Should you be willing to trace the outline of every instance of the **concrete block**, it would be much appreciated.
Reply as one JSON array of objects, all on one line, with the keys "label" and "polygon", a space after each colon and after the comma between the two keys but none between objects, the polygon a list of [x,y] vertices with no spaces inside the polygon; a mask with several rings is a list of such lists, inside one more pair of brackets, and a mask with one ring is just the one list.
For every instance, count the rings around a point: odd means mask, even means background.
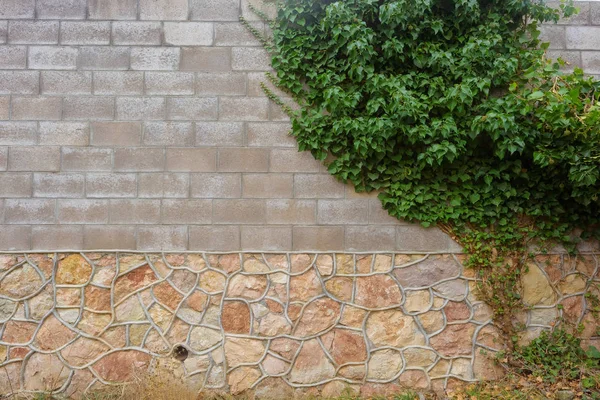
[{"label": "concrete block", "polygon": [[139,0],[139,4],[140,18],[143,20],[186,20],[188,17],[188,0]]},{"label": "concrete block", "polygon": [[243,197],[248,198],[277,198],[288,199],[293,197],[293,174],[244,174],[243,179]]},{"label": "concrete block", "polygon": [[267,123],[248,123],[247,133],[249,146],[266,147],[280,147],[295,148],[297,144],[295,138],[290,135],[291,127],[289,123],[275,122],[269,122]]},{"label": "concrete block", "polygon": [[55,213],[55,205],[56,201],[53,199],[5,199],[5,208],[4,219],[6,224],[52,224],[56,222]]},{"label": "concrete block", "polygon": [[88,18],[94,20],[135,20],[137,16],[137,0],[88,0]]},{"label": "concrete block", "polygon": [[57,19],[61,20],[70,19],[84,19],[86,16],[86,10],[87,0],[37,0],[37,11],[36,16],[40,19]]},{"label": "concrete block", "polygon": [[84,227],[84,249],[89,250],[136,250],[136,232],[135,227],[106,225],[92,225]]},{"label": "concrete block", "polygon": [[8,170],[13,171],[22,171],[51,172],[60,170],[60,161],[61,157],[60,152],[60,148],[55,146],[41,146],[19,146],[11,147],[9,151]]},{"label": "concrete block", "polygon": [[[574,5],[575,5],[579,12],[569,18],[561,18],[558,24],[563,25],[585,25],[589,24],[590,18],[590,3],[582,1],[576,1]],[[545,4],[554,8],[558,8],[561,3],[558,1],[549,1]]]},{"label": "concrete block", "polygon": [[114,44],[119,45],[160,45],[161,43],[162,27],[160,22],[139,22],[141,21],[132,22],[126,21],[128,22],[113,22],[112,27],[112,39]]},{"label": "concrete block", "polygon": [[183,147],[188,146],[193,146],[194,138],[193,125],[189,122],[160,122],[144,122],[143,144],[150,146],[179,146]]},{"label": "concrete block", "polygon": [[220,99],[220,119],[228,121],[261,121],[268,120],[269,110],[268,99],[264,98],[232,97],[224,97]]},{"label": "concrete block", "polygon": [[[2,45],[0,48],[0,70],[5,69],[25,69],[27,64],[27,48],[24,46],[12,46]],[[35,68],[35,66],[30,65],[29,68]]]},{"label": "concrete block", "polygon": [[266,204],[264,200],[252,199],[215,199],[213,203],[213,223],[218,224],[234,224],[238,225],[245,224],[264,224],[266,221]]},{"label": "concrete block", "polygon": [[110,171],[112,168],[112,162],[113,150],[109,148],[79,147],[62,147],[62,171]]},{"label": "concrete block", "polygon": [[10,96],[0,96],[0,120],[9,120],[10,118]]},{"label": "concrete block", "polygon": [[161,222],[164,224],[210,224],[212,221],[212,200],[208,199],[204,200],[200,199],[163,199],[162,202]]},{"label": "concrete block", "polygon": [[31,145],[36,144],[37,131],[35,122],[18,122],[0,121],[0,145]]},{"label": "concrete block", "polygon": [[[2,249],[8,251],[27,250],[31,249],[31,226],[5,225],[0,225],[0,243],[2,243]],[[3,5],[0,2],[0,8]],[[1,8],[0,9],[1,14]]]},{"label": "concrete block", "polygon": [[85,187],[85,178],[83,174],[65,174],[43,173],[35,173],[33,180],[33,197],[54,198],[79,198],[84,197]]},{"label": "concrete block", "polygon": [[[238,22],[223,22],[219,23],[215,23],[215,46],[261,46],[261,44],[251,32],[243,25]],[[262,32],[264,31],[264,24],[261,22],[253,22],[252,24],[254,28]]]},{"label": "concrete block", "polygon": [[2,0],[0,3],[0,19],[19,19],[34,18],[35,8],[35,0]]},{"label": "concrete block", "polygon": [[180,48],[153,48],[148,47],[144,48],[131,48],[131,68],[134,70],[176,70],[179,68],[180,52]]},{"label": "concrete block", "polygon": [[0,21],[0,44],[4,44],[7,43],[8,37],[8,21]]},{"label": "concrete block", "polygon": [[552,50],[547,50],[547,57],[552,60],[558,60],[559,58],[563,60],[568,64],[563,67],[564,70],[572,71],[576,67],[582,67],[582,61],[581,52],[579,51]]},{"label": "concrete block", "polygon": [[185,173],[140,173],[138,176],[138,196],[141,198],[187,198],[189,193],[189,175]]},{"label": "concrete block", "polygon": [[0,171],[6,171],[8,167],[8,148],[6,147],[0,147]]},{"label": "concrete block", "polygon": [[585,72],[591,74],[600,74],[600,50],[595,52],[582,52],[581,57],[582,55],[582,66]]},{"label": "concrete block", "polygon": [[394,226],[345,226],[345,251],[393,251],[395,248],[395,242],[396,230]]},{"label": "concrete block", "polygon": [[29,46],[28,61],[28,67],[31,69],[44,69],[67,70],[75,70],[77,67],[78,49],[74,47],[54,46],[43,46],[45,47]]},{"label": "concrete block", "polygon": [[109,203],[109,220],[111,224],[156,224],[160,222],[160,200],[134,199],[119,199],[117,200],[111,199]]},{"label": "concrete block", "polygon": [[418,225],[407,225],[395,227],[397,231],[396,242],[396,250],[399,251],[415,252],[420,251],[449,251],[454,245],[454,243],[447,235],[437,228],[424,228]]},{"label": "concrete block", "polygon": [[268,251],[284,251],[292,248],[292,227],[275,227],[253,226],[241,226],[241,244],[242,250],[247,251],[261,250]]},{"label": "concrete block", "polygon": [[600,26],[566,26],[566,48],[573,50],[595,50],[600,51]]},{"label": "concrete block", "polygon": [[144,148],[140,147],[132,148],[126,147],[128,148],[116,148],[114,151],[114,170],[121,172],[147,172],[160,171],[164,170],[165,158],[164,153],[164,149],[156,148]]},{"label": "concrete block", "polygon": [[241,249],[240,242],[240,230],[238,226],[220,226],[209,225],[205,226],[189,226],[189,250],[208,251],[237,251]]},{"label": "concrete block", "polygon": [[295,225],[316,225],[317,203],[315,200],[303,200],[281,199],[274,199],[272,200],[267,200],[266,203],[267,223],[270,224]]},{"label": "concrete block", "polygon": [[107,47],[94,46],[92,47],[80,47],[80,68],[84,70],[127,70],[130,65],[130,49],[126,47]]},{"label": "concrete block", "polygon": [[138,237],[137,250],[147,250],[151,251],[164,250],[170,251],[187,250],[188,234],[188,230],[187,226],[142,226],[138,228]]},{"label": "concrete block", "polygon": [[238,21],[240,13],[240,0],[190,0],[191,20],[210,21]]},{"label": "concrete block", "polygon": [[57,218],[61,223],[68,224],[104,224],[108,223],[108,200],[94,199],[59,199],[57,202]]},{"label": "concrete block", "polygon": [[292,249],[295,251],[340,251],[344,250],[344,228],[335,226],[293,226],[293,244]]},{"label": "concrete block", "polygon": [[181,54],[181,65],[180,70],[185,71],[212,72],[225,72],[231,70],[231,48],[203,47],[183,47]]},{"label": "concrete block", "polygon": [[32,173],[18,173],[2,172],[0,175],[0,198],[24,198],[32,196]]},{"label": "concrete block", "polygon": [[8,42],[12,44],[32,44],[36,45],[47,44],[57,44],[59,36],[59,21],[10,21],[8,28]]},{"label": "concrete block", "polygon": [[190,192],[192,198],[237,198],[241,197],[241,174],[215,173],[201,173],[197,174],[192,174],[190,179],[191,183]]},{"label": "concrete block", "polygon": [[166,113],[166,99],[159,97],[119,97],[116,99],[117,117],[118,120],[161,120],[165,119]]},{"label": "concrete block", "polygon": [[64,98],[63,107],[63,118],[66,120],[110,120],[114,119],[115,111],[115,102],[113,98],[107,97],[98,97],[68,97]]},{"label": "concrete block", "polygon": [[166,151],[166,170],[173,172],[212,172],[216,171],[216,150],[207,148],[168,148]]},{"label": "concrete block", "polygon": [[111,32],[110,22],[106,21],[99,21],[97,22],[87,21],[85,22],[62,22],[60,40],[62,45],[106,45],[110,44]]},{"label": "concrete block", "polygon": [[196,146],[239,146],[243,145],[244,139],[244,127],[242,123],[208,122],[196,122]]},{"label": "concrete block", "polygon": [[294,197],[299,198],[312,198],[316,199],[337,198],[344,198],[345,194],[345,185],[334,177],[328,174],[294,174]]},{"label": "concrete block", "polygon": [[60,120],[62,115],[62,99],[59,97],[13,97],[12,102],[12,119],[17,120]]},{"label": "concrete block", "polygon": [[92,138],[91,143],[95,146],[137,146],[141,144],[142,130],[140,122],[92,122]]},{"label": "concrete block", "polygon": [[195,77],[193,73],[185,72],[147,72],[145,75],[145,80],[146,94],[151,95],[194,95],[194,81]]},{"label": "concrete block", "polygon": [[240,71],[267,71],[271,70],[271,59],[265,48],[260,47],[234,47],[232,50],[232,69]]},{"label": "concrete block", "polygon": [[368,200],[358,199],[341,199],[337,200],[318,200],[318,216],[317,220],[318,224],[331,225],[360,224],[368,224],[368,217],[369,205]]},{"label": "concrete block", "polygon": [[175,120],[192,120],[197,121],[216,120],[218,117],[218,102],[217,98],[178,97],[168,98],[168,119]]},{"label": "concrete block", "polygon": [[273,149],[271,152],[271,157],[270,172],[292,172],[296,173],[311,172],[319,172],[321,168],[321,163],[313,158],[310,152],[299,152],[295,149]]},{"label": "concrete block", "polygon": [[196,84],[196,93],[203,96],[227,96],[246,95],[246,74],[237,72],[213,73],[197,73]]},{"label": "concrete block", "polygon": [[590,2],[590,23],[593,25],[600,25],[600,3],[598,2]]},{"label": "concrete block", "polygon": [[142,95],[144,88],[144,73],[135,71],[97,71],[93,73],[94,79],[94,94],[99,95]]},{"label": "concrete block", "polygon": [[565,26],[553,25],[543,25],[539,27],[541,33],[538,39],[543,42],[549,42],[549,49],[565,49],[566,47]]},{"label": "concrete block", "polygon": [[195,22],[164,22],[164,28],[165,44],[177,46],[211,46],[213,43],[213,23]]},{"label": "concrete block", "polygon": [[92,72],[70,71],[44,71],[40,73],[42,78],[41,89],[43,94],[48,95],[91,95],[92,83]]},{"label": "concrete block", "polygon": [[78,146],[89,146],[90,134],[89,124],[86,122],[50,122],[44,121],[39,123],[39,144],[44,145]]},{"label": "concrete block", "polygon": [[32,248],[38,250],[42,249],[54,251],[61,250],[77,250],[83,248],[83,226],[59,226],[32,226]]},{"label": "concrete block", "polygon": [[86,178],[86,196],[92,198],[128,198],[135,197],[137,192],[137,180],[135,174],[114,174],[88,174]]},{"label": "concrete block", "polygon": [[266,149],[256,149],[243,147],[241,148],[219,148],[218,167],[218,171],[229,172],[264,172],[268,171],[269,165],[269,151]]},{"label": "concrete block", "polygon": [[40,73],[36,71],[0,71],[0,94],[18,94],[31,95],[39,93],[39,87]]}]

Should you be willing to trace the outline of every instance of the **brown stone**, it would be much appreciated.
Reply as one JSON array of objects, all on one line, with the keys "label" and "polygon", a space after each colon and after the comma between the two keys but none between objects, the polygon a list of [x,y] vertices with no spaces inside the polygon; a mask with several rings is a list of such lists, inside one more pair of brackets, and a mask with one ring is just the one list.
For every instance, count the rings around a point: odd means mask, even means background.
[{"label": "brown stone", "polygon": [[150,324],[133,324],[129,326],[129,341],[132,346],[141,346],[144,338],[146,334],[150,327]]},{"label": "brown stone", "polygon": [[9,297],[15,300],[27,297],[39,290],[43,283],[42,279],[35,269],[28,264],[26,264],[11,270],[0,282],[0,295]]},{"label": "brown stone", "polygon": [[56,276],[56,284],[66,284],[79,285],[84,284],[90,280],[92,272],[92,267],[80,254],[72,254],[59,261]]},{"label": "brown stone", "polygon": [[264,295],[267,288],[267,277],[260,275],[244,275],[238,274],[230,279],[226,297],[237,297],[252,300],[260,298]]},{"label": "brown stone", "polygon": [[269,313],[260,320],[258,328],[258,333],[263,336],[267,336],[271,337],[291,333],[292,327],[284,316]]},{"label": "brown stone", "polygon": [[500,349],[505,346],[502,339],[502,335],[499,329],[490,324],[485,326],[478,332],[477,339],[477,343],[482,344],[490,348],[495,349]]},{"label": "brown stone", "polygon": [[221,319],[223,328],[226,333],[249,334],[250,332],[250,309],[246,303],[239,301],[224,301]]},{"label": "brown stone", "polygon": [[342,317],[339,324],[343,325],[356,328],[362,328],[363,324],[367,311],[359,308],[346,305],[342,312]]},{"label": "brown stone", "polygon": [[402,300],[400,289],[395,281],[390,277],[386,275],[373,275],[375,276],[361,277],[356,277],[356,296],[355,301],[358,305],[370,308],[381,308],[395,306],[399,306]]},{"label": "brown stone", "polygon": [[236,395],[241,393],[251,388],[254,383],[256,383],[261,376],[261,372],[257,368],[245,367],[241,367],[234,370],[228,374],[228,382],[231,394]]},{"label": "brown stone", "polygon": [[270,299],[265,299],[265,303],[267,307],[271,312],[276,313],[282,313],[284,310],[283,305],[277,301]]},{"label": "brown stone", "polygon": [[256,363],[261,360],[265,352],[265,342],[261,340],[244,338],[228,337],[225,340],[224,350],[228,368],[233,368],[241,364],[252,363]]},{"label": "brown stone", "polygon": [[388,398],[393,396],[403,391],[402,387],[396,384],[391,383],[383,384],[378,384],[371,383],[360,386],[360,393],[361,397],[368,399],[383,398]]},{"label": "brown stone", "polygon": [[335,368],[326,355],[316,339],[312,339],[304,342],[302,347],[296,359],[289,376],[292,383],[305,384],[312,384],[333,378],[335,374]]},{"label": "brown stone", "polygon": [[24,368],[23,381],[25,390],[50,392],[61,388],[67,380],[71,370],[65,366],[56,355],[50,354],[34,353],[26,362]]},{"label": "brown stone", "polygon": [[195,288],[196,280],[199,275],[186,269],[174,270],[170,277],[171,284],[182,292],[187,294],[193,289]]},{"label": "brown stone", "polygon": [[413,390],[415,389],[420,390],[418,389],[424,390],[429,388],[429,384],[425,372],[416,370],[408,370],[403,372],[398,379],[398,383],[404,388]]},{"label": "brown stone", "polygon": [[434,363],[437,357],[437,356],[432,350],[421,348],[407,348],[403,352],[407,367],[419,367],[424,368],[428,367]]},{"label": "brown stone", "polygon": [[51,315],[45,319],[37,333],[35,340],[35,345],[42,350],[50,351],[58,349],[76,337],[76,333],[64,326],[55,316]]},{"label": "brown stone", "polygon": [[321,298],[311,302],[305,307],[302,315],[296,326],[295,333],[297,336],[302,337],[310,336],[323,331],[333,326],[340,315],[340,305],[339,303],[327,298]]},{"label": "brown stone", "polygon": [[469,320],[471,313],[471,311],[468,305],[464,302],[455,302],[451,301],[444,307],[444,311],[448,322],[458,321],[463,320]]},{"label": "brown stone", "polygon": [[199,291],[195,291],[186,298],[185,304],[194,311],[201,312],[205,309],[207,305],[208,297],[205,293]]},{"label": "brown stone", "polygon": [[40,320],[47,315],[55,306],[54,301],[54,287],[51,285],[47,285],[39,293],[28,301],[29,304],[30,318],[36,320]]},{"label": "brown stone", "polygon": [[146,263],[146,257],[142,254],[129,254],[123,253],[119,255],[119,267],[121,273],[139,265]]},{"label": "brown stone", "polygon": [[357,255],[356,258],[356,265],[357,273],[362,274],[369,274],[371,271],[371,266],[373,262],[373,255]]},{"label": "brown stone", "polygon": [[109,349],[106,345],[99,341],[83,337],[80,337],[64,348],[61,352],[61,354],[66,361],[70,366],[82,366],[90,362],[109,350]]},{"label": "brown stone", "polygon": [[322,340],[325,347],[336,363],[340,365],[351,362],[361,362],[366,360],[367,354],[365,339],[360,333],[343,329],[335,329],[322,336]]},{"label": "brown stone", "polygon": [[162,305],[168,308],[173,311],[176,310],[183,297],[180,293],[171,286],[167,281],[164,281],[152,287],[152,290],[155,297]]},{"label": "brown stone", "polygon": [[5,324],[4,333],[3,331],[2,341],[11,344],[26,344],[32,339],[36,329],[38,325],[36,323],[19,321],[14,321],[10,320]]},{"label": "brown stone", "polygon": [[[416,264],[407,267],[397,268],[393,271],[403,288],[415,288],[428,287],[433,285],[439,281],[459,276],[460,272],[460,265],[455,261],[451,255],[430,255],[428,258]],[[398,264],[397,260],[396,265]]]},{"label": "brown stone", "polygon": [[32,350],[28,347],[12,347],[10,350],[9,355],[11,360],[24,359]]},{"label": "brown stone", "polygon": [[314,270],[311,269],[303,274],[291,277],[290,282],[290,301],[301,301],[305,302],[323,293],[321,282]]},{"label": "brown stone", "polygon": [[125,326],[116,326],[118,327],[113,327],[106,330],[100,337],[100,338],[105,340],[107,343],[115,348],[120,348],[125,347],[126,343],[126,330]]},{"label": "brown stone", "polygon": [[584,291],[586,287],[586,280],[585,276],[578,274],[570,274],[563,279],[558,285],[559,290],[563,295],[567,295],[571,294],[580,293]]},{"label": "brown stone", "polygon": [[475,325],[471,323],[462,324],[449,325],[441,332],[430,339],[430,345],[442,355],[448,357],[471,354],[473,345],[473,335],[475,331]]},{"label": "brown stone", "polygon": [[312,265],[313,257],[307,254],[293,254],[290,256],[291,268],[291,272],[296,273],[304,271]]},{"label": "brown stone", "polygon": [[490,352],[485,352],[481,349],[477,349],[474,353],[474,362],[473,366],[474,378],[478,380],[501,380],[505,375],[505,369],[500,365],[499,365],[495,359],[495,354]]},{"label": "brown stone", "polygon": [[563,307],[563,316],[568,322],[572,323],[576,323],[582,315],[583,311],[583,296],[575,296],[569,297],[564,299],[561,303]]},{"label": "brown stone", "polygon": [[118,302],[131,293],[150,285],[158,279],[151,268],[148,265],[144,265],[133,270],[118,278],[115,283],[114,290],[114,301]]},{"label": "brown stone", "polygon": [[383,381],[390,380],[396,377],[403,367],[403,362],[399,351],[392,349],[376,350],[372,352],[368,364],[367,378]]},{"label": "brown stone", "polygon": [[371,313],[367,320],[366,327],[366,334],[375,346],[386,346],[403,347],[413,345],[425,345],[425,338],[419,330],[417,325],[412,317],[406,315],[398,310],[385,310]]},{"label": "brown stone", "polygon": [[299,341],[287,338],[277,338],[272,340],[270,345],[269,350],[289,360],[293,358],[301,344]]},{"label": "brown stone", "polygon": [[28,257],[29,261],[37,266],[41,270],[44,275],[46,279],[50,279],[52,275],[54,267],[54,255],[49,256],[44,254],[29,254]]},{"label": "brown stone", "polygon": [[81,303],[81,288],[56,288],[56,299],[57,305],[62,306],[79,306]]},{"label": "brown stone", "polygon": [[81,319],[77,325],[77,327],[84,332],[94,336],[99,334],[104,328],[110,324],[111,320],[111,316],[108,314],[101,314],[88,311],[83,311]]},{"label": "brown stone", "polygon": [[392,267],[392,257],[391,255],[381,254],[377,254],[375,257],[375,261],[373,267],[373,271],[376,272],[390,272]]},{"label": "brown stone", "polygon": [[110,289],[106,289],[91,285],[85,286],[85,305],[86,307],[96,311],[111,311],[111,293]]},{"label": "brown stone", "polygon": [[108,354],[92,365],[92,369],[103,379],[107,381],[125,382],[131,380],[135,373],[146,370],[150,364],[151,356],[143,352],[135,350],[125,350],[123,351],[118,351]]},{"label": "brown stone", "polygon": [[0,254],[0,271],[5,271],[17,264],[19,262],[16,256],[8,254]]},{"label": "brown stone", "polygon": [[340,368],[338,372],[340,376],[349,379],[357,381],[361,381],[365,378],[366,374],[366,365],[349,365]]},{"label": "brown stone", "polygon": [[273,377],[269,377],[262,380],[256,386],[254,390],[254,394],[256,399],[261,400],[271,400],[290,399],[294,398],[294,389],[289,385],[282,379]]},{"label": "brown stone", "polygon": [[107,285],[105,286],[111,285],[113,279],[117,271],[116,266],[100,267],[97,266],[93,277],[92,282],[96,284]]},{"label": "brown stone", "polygon": [[325,282],[325,286],[327,291],[329,295],[340,301],[345,302],[351,301],[353,292],[353,282],[352,278],[346,277],[333,277]]},{"label": "brown stone", "polygon": [[337,274],[355,274],[354,265],[354,256],[350,254],[336,254],[336,270]]},{"label": "brown stone", "polygon": [[[235,253],[232,254],[218,255],[217,268],[221,269],[230,274],[240,269],[241,267],[239,254]],[[213,265],[212,261],[210,265]]]},{"label": "brown stone", "polygon": [[86,390],[90,385],[95,378],[93,374],[87,369],[82,370],[75,370],[72,377],[70,382],[66,389],[64,394],[67,398],[72,399],[82,399],[86,397],[85,394]]}]

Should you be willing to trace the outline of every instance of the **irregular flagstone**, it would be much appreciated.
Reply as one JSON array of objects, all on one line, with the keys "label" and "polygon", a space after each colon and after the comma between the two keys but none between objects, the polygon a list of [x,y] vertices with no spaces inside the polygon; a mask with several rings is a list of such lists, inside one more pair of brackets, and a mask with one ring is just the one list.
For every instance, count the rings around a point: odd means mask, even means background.
[{"label": "irregular flagstone", "polygon": [[[290,301],[307,301],[323,293],[321,282],[314,270],[309,270],[303,274],[291,277],[290,282]],[[310,260],[306,261],[310,263]]]},{"label": "irregular flagstone", "polygon": [[190,334],[190,345],[193,349],[197,351],[201,351],[212,347],[218,343],[222,341],[222,335],[220,331],[211,328],[203,327],[194,327]]},{"label": "irregular flagstone", "polygon": [[84,290],[85,302],[86,307],[96,311],[111,311],[111,293],[110,289],[101,288],[93,285],[87,285]]},{"label": "irregular flagstone", "polygon": [[290,373],[290,381],[294,383],[305,384],[310,384],[324,381],[332,378],[335,374],[335,369],[333,365],[327,357],[316,339],[312,339],[304,342],[303,346],[298,355]]},{"label": "irregular flagstone", "polygon": [[281,315],[272,314],[268,314],[262,318],[259,323],[258,330],[259,335],[268,336],[276,336],[286,334],[290,334],[292,330],[292,327],[285,317]]},{"label": "irregular flagstone", "polygon": [[429,388],[429,384],[426,373],[422,371],[414,370],[407,370],[402,373],[398,379],[398,383],[404,388],[410,389],[412,390],[427,389]]},{"label": "irregular flagstone", "polygon": [[0,280],[0,295],[10,297],[16,300],[17,299],[25,298],[34,294],[40,289],[43,283],[42,278],[34,268],[28,264],[26,264],[16,268],[11,271]]},{"label": "irregular flagstone", "polygon": [[55,305],[54,302],[54,288],[50,285],[46,285],[42,291],[28,301],[30,313],[30,317],[36,320],[40,320],[42,319],[51,312]]},{"label": "irregular flagstone", "polygon": [[231,394],[236,395],[245,391],[251,388],[254,383],[256,383],[262,374],[257,368],[245,367],[241,367],[236,369],[228,374],[228,383],[230,387]]},{"label": "irregular flagstone", "polygon": [[65,360],[69,365],[79,367],[87,364],[94,360],[110,349],[102,342],[84,337],[80,337],[60,351]]},{"label": "irregular flagstone", "polygon": [[79,285],[84,284],[90,280],[93,271],[91,266],[84,257],[78,254],[72,254],[59,261],[56,276],[56,284],[66,284]]},{"label": "irregular flagstone", "polygon": [[400,372],[403,366],[403,362],[399,351],[392,349],[386,349],[382,350],[379,350],[372,352],[368,365],[367,379],[373,380],[384,381],[390,380],[396,377]]},{"label": "irregular flagstone", "polygon": [[36,335],[34,342],[35,345],[42,350],[48,351],[55,350],[63,346],[76,337],[76,333],[65,326],[55,317],[52,315],[47,318],[44,321],[41,325]]},{"label": "irregular flagstone", "polygon": [[284,361],[278,358],[274,357],[270,355],[267,355],[261,364],[266,373],[270,375],[280,375],[285,373],[289,369],[290,363]]},{"label": "irregular flagstone", "polygon": [[65,383],[70,375],[70,371],[60,360],[56,355],[50,354],[34,353],[25,363],[23,376],[24,386],[25,390],[50,392],[61,388]]},{"label": "irregular flagstone", "polygon": [[8,299],[0,299],[0,322],[4,322],[5,321],[11,317],[15,311],[17,306],[17,303],[12,301]]},{"label": "irregular flagstone", "polygon": [[238,297],[253,300],[260,298],[265,294],[267,287],[267,278],[261,275],[251,276],[239,274],[230,279],[227,292],[227,297]]},{"label": "irregular flagstone", "polygon": [[152,291],[156,299],[163,305],[167,307],[171,310],[175,310],[184,297],[167,281],[164,281],[152,287]]},{"label": "irregular flagstone", "polygon": [[437,356],[435,352],[431,350],[426,348],[415,347],[413,348],[408,348],[403,351],[404,358],[406,362],[406,367],[419,367],[424,368],[428,367],[433,364],[437,360]]},{"label": "irregular flagstone", "polygon": [[264,355],[266,347],[266,343],[263,340],[229,337],[231,338],[226,338],[224,348],[228,367],[231,368],[241,364],[252,363],[258,363]]},{"label": "irregular flagstone", "polygon": [[402,296],[398,284],[390,277],[386,275],[372,275],[374,276],[362,277],[356,277],[356,296],[355,301],[357,305],[370,308],[382,308],[394,306],[399,306],[402,300]]},{"label": "irregular flagstone", "polygon": [[247,304],[241,301],[225,301],[222,310],[221,321],[224,331],[227,333],[250,334],[250,320],[251,322],[250,310]]},{"label": "irregular flagstone", "polygon": [[460,274],[461,267],[454,259],[451,255],[432,255],[423,261],[409,267],[395,268],[394,273],[400,284],[405,288],[410,288],[429,287],[440,281],[456,277]]},{"label": "irregular flagstone", "polygon": [[339,301],[348,302],[352,301],[353,290],[354,286],[353,279],[348,277],[335,277],[326,281],[325,284],[326,289],[329,295]]},{"label": "irregular flagstone", "polygon": [[131,380],[135,373],[143,371],[147,369],[150,363],[151,357],[146,353],[135,350],[125,350],[111,353],[105,356],[91,366],[97,374],[103,379],[107,381],[116,381],[125,382]]},{"label": "irregular flagstone", "polygon": [[223,291],[225,286],[226,278],[223,274],[211,270],[204,272],[200,275],[199,287],[211,294],[214,293],[219,293]]},{"label": "irregular flagstone", "polygon": [[323,331],[333,326],[335,322],[340,316],[340,304],[337,302],[327,298],[322,298],[313,301],[306,306],[294,332],[295,336],[303,337],[310,336]]},{"label": "irregular flagstone", "polygon": [[37,327],[36,323],[21,321],[14,321],[10,320],[5,324],[4,331],[2,337],[2,341],[11,344],[25,344],[32,340],[34,334]]},{"label": "irregular flagstone", "polygon": [[523,288],[523,300],[526,305],[551,305],[556,302],[557,296],[545,275],[541,271],[535,263],[528,263],[526,271],[521,277],[521,284]]},{"label": "irregular flagstone", "polygon": [[272,340],[270,345],[269,350],[289,360],[293,358],[301,344],[300,341],[287,338],[277,338]]},{"label": "irregular flagstone", "polygon": [[430,338],[430,345],[442,355],[447,357],[463,355],[468,355],[472,353],[473,341],[473,337],[476,327],[475,325],[471,323],[465,324],[448,325],[442,332]]},{"label": "irregular flagstone", "polygon": [[416,291],[405,291],[406,299],[404,305],[404,310],[409,313],[420,313],[429,310],[432,305],[431,293],[427,290],[420,290]]},{"label": "irregular flagstone", "polygon": [[110,314],[102,314],[86,311],[84,311],[80,320],[78,324],[77,323],[77,328],[88,334],[93,335],[97,335],[106,327],[110,324],[112,318]]},{"label": "irregular flagstone", "polygon": [[406,315],[399,310],[387,310],[383,311],[372,312],[367,319],[366,328],[366,334],[375,346],[386,346],[403,347],[413,345],[425,345],[425,337],[419,330],[414,318]]},{"label": "irregular flagstone", "polygon": [[152,269],[147,265],[136,268],[117,278],[114,287],[114,301],[118,302],[126,296],[155,282],[158,278]]},{"label": "irregular flagstone", "polygon": [[336,363],[340,365],[351,362],[361,362],[366,360],[367,356],[367,351],[364,337],[360,333],[343,329],[335,329],[322,336],[322,340],[325,347]]},{"label": "irregular flagstone", "polygon": [[332,274],[334,265],[333,258],[331,255],[323,254],[318,256],[317,255],[316,263],[316,267],[320,274],[322,276],[326,277]]}]

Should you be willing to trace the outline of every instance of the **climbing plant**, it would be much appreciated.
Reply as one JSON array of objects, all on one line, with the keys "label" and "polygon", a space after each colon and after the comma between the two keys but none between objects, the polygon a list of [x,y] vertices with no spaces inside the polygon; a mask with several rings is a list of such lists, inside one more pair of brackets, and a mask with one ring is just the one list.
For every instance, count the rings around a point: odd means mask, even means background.
[{"label": "climbing plant", "polygon": [[293,98],[299,107],[296,111],[264,84],[265,92],[288,112],[300,150],[310,151],[318,160],[327,160],[330,173],[360,191],[378,191],[384,208],[395,217],[429,226],[437,225],[461,243],[470,255],[469,264],[479,268],[481,294],[494,307],[498,317],[507,316],[520,305],[518,280],[530,243],[542,244],[549,239],[571,246],[580,238],[598,234],[600,212],[600,84],[578,70],[562,72],[563,61],[550,61],[545,54],[548,44],[540,43],[538,25],[575,13],[572,3],[562,3],[559,8],[550,8],[538,0],[287,0],[276,2],[276,18],[255,10],[268,22],[273,36],[268,38],[242,19],[272,54],[273,74],[268,74],[270,80]]}]

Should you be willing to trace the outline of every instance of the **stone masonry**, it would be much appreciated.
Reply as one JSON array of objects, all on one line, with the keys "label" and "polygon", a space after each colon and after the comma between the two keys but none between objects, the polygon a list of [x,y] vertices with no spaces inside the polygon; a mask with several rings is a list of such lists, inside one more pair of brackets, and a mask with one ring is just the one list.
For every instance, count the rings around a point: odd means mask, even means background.
[{"label": "stone masonry", "polygon": [[[440,231],[403,223],[388,216],[375,195],[360,194],[329,176],[324,167],[307,153],[298,152],[285,115],[266,98],[259,85],[269,67],[269,56],[237,20],[242,14],[261,30],[265,28],[249,11],[245,0],[0,0],[0,250],[105,250],[290,251],[456,251],[460,248]],[[562,56],[592,73],[600,74],[600,2],[580,2],[581,14],[559,25],[544,27],[544,37],[552,41],[550,57]]]}]

